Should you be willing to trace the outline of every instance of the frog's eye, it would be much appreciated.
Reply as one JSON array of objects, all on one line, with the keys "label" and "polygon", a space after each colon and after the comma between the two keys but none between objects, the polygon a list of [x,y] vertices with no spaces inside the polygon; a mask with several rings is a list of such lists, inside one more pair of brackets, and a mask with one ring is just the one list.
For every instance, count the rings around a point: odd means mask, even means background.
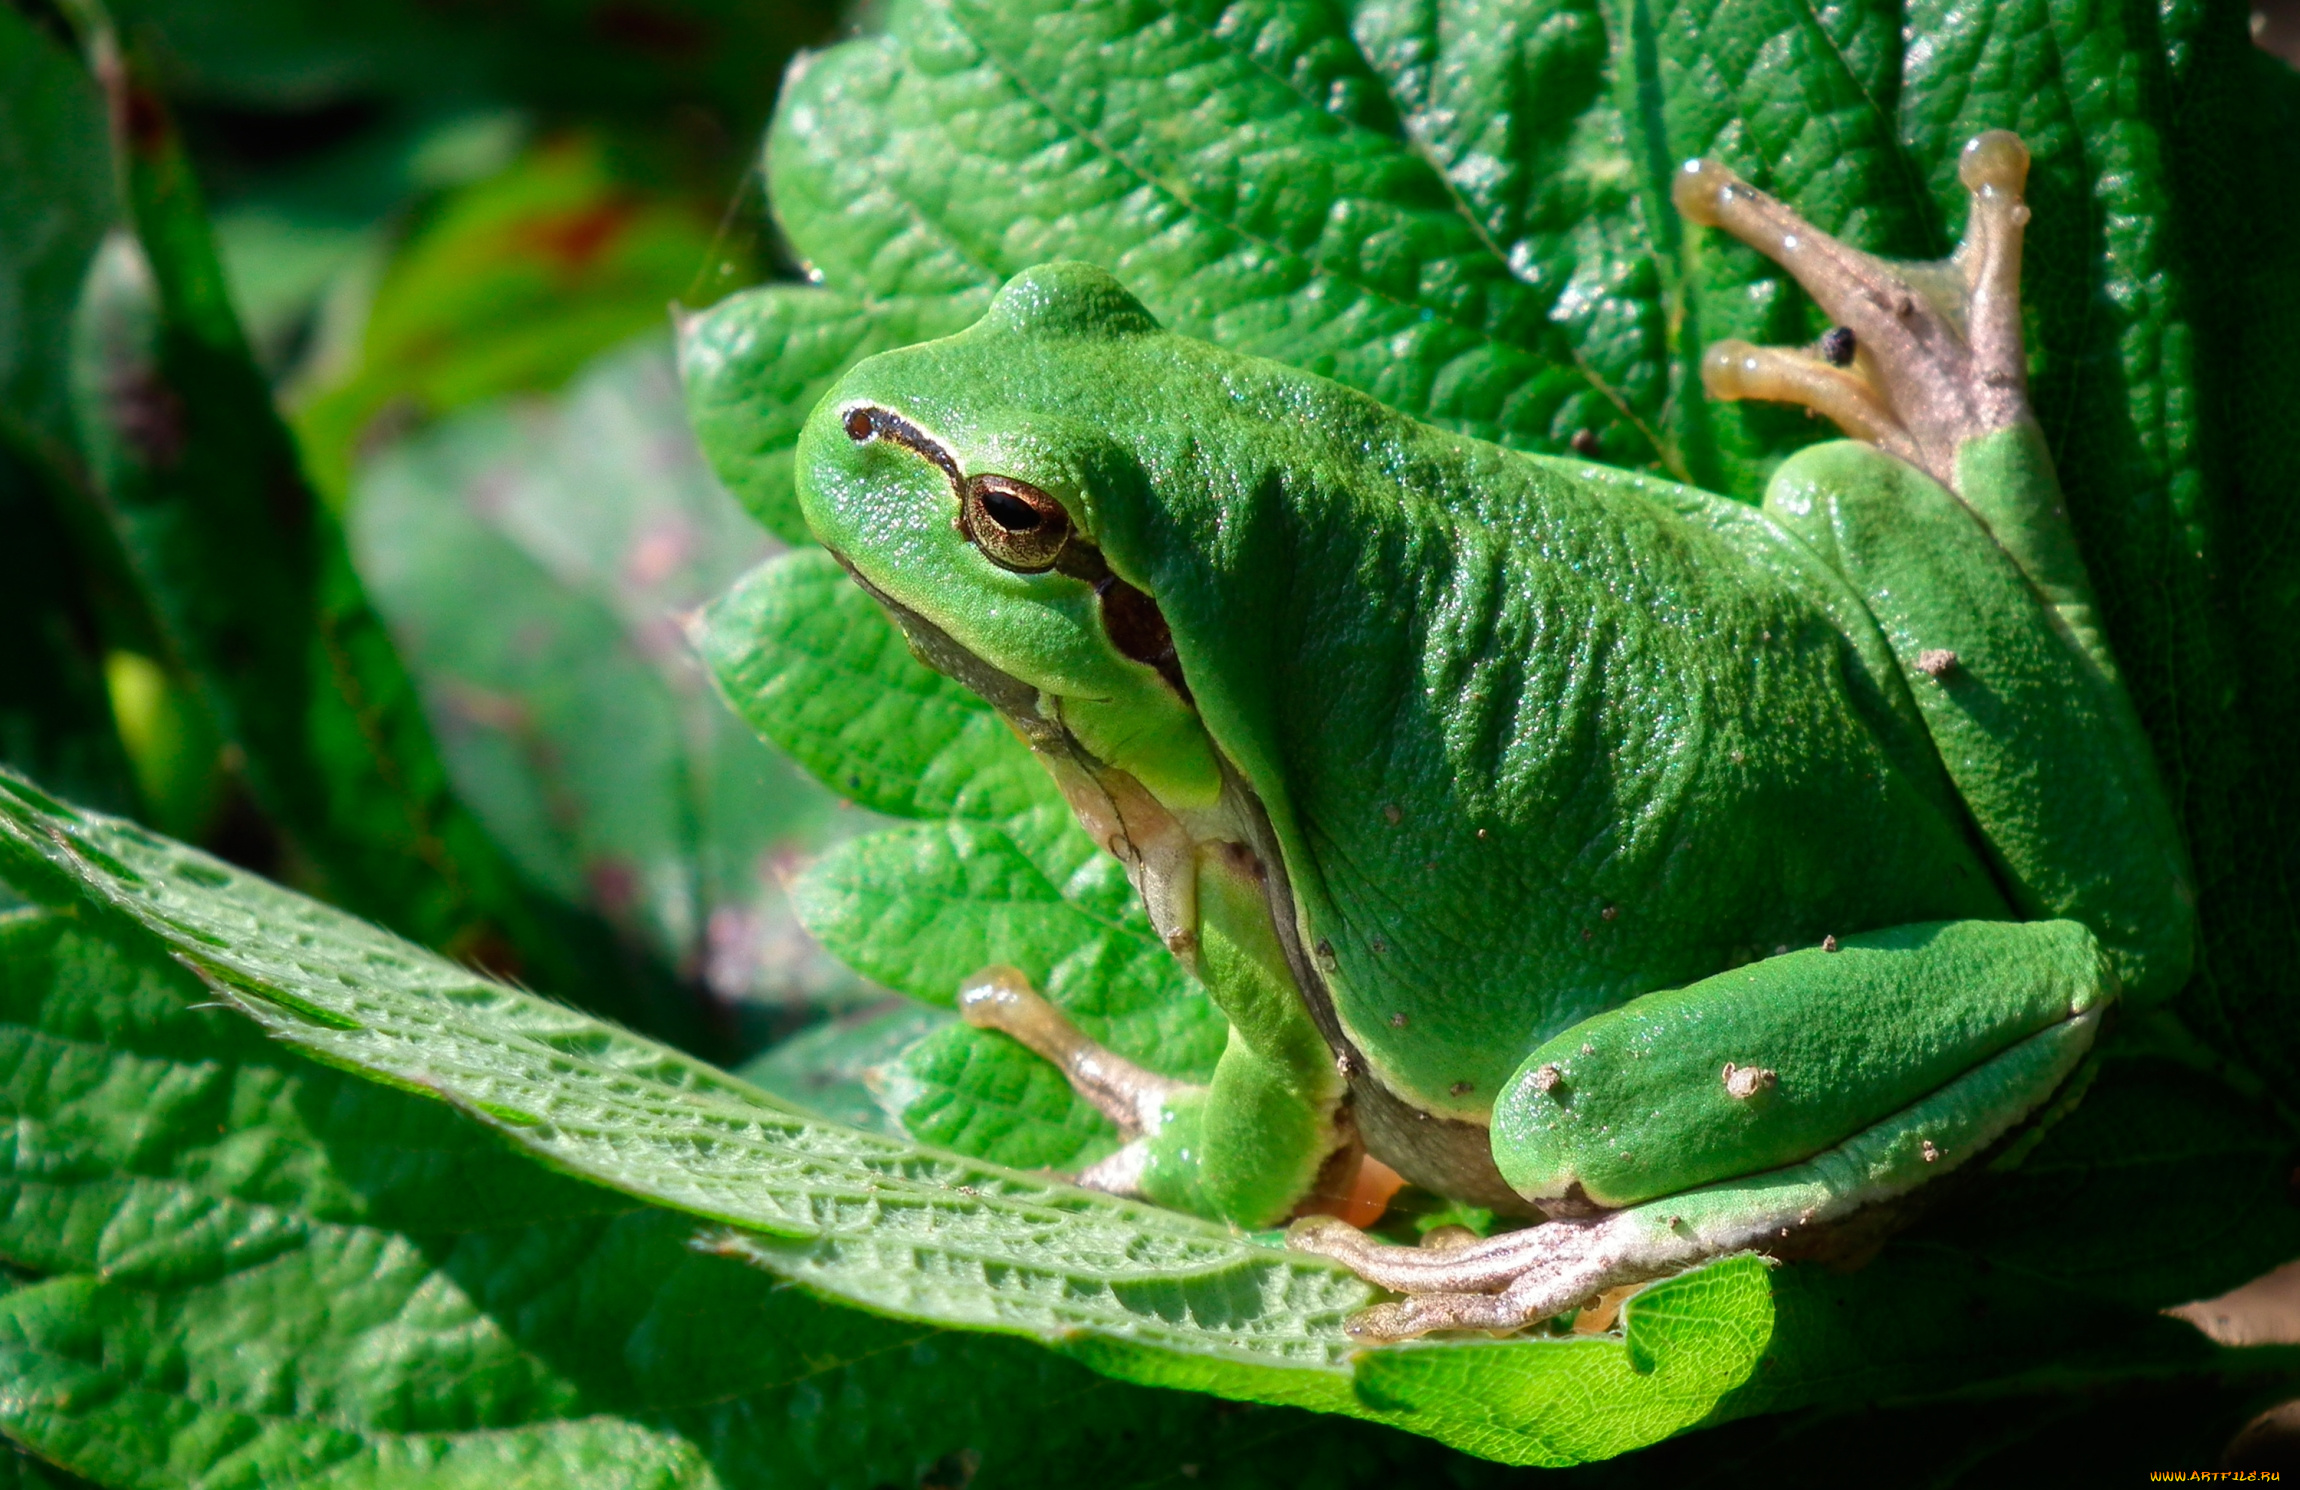
[{"label": "frog's eye", "polygon": [[1021,573],[1040,573],[1054,567],[1073,531],[1067,511],[1050,496],[1027,483],[1005,476],[981,475],[967,481],[960,517],[961,532],[990,560],[1004,568]]}]

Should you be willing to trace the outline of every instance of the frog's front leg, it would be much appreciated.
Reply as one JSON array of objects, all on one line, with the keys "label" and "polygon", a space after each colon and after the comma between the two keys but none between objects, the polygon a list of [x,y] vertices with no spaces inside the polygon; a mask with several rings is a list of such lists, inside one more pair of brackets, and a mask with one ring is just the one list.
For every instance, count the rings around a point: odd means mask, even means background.
[{"label": "frog's front leg", "polygon": [[1211,841],[1178,849],[1173,858],[1193,879],[1187,900],[1194,923],[1168,939],[1180,943],[1232,1028],[1208,1086],[1173,1081],[1133,1064],[1091,1041],[1012,969],[989,968],[968,981],[958,1001],[967,1022],[1007,1033],[1059,1067],[1079,1094],[1116,1122],[1128,1143],[1078,1176],[1080,1184],[1253,1228],[1274,1225],[1305,1209],[1373,1218],[1397,1182],[1387,1170],[1367,1160],[1345,1113],[1346,1088],[1329,1051],[1296,994],[1271,922],[1257,859],[1232,841]]},{"label": "frog's front leg", "polygon": [[[959,1013],[971,1026],[1004,1032],[1058,1067],[1076,1092],[1114,1122],[1128,1142],[1074,1177],[1081,1186],[1253,1226],[1272,1224],[1299,1210],[1316,1210],[1371,1222],[1397,1183],[1392,1175],[1378,1194],[1360,1197],[1362,1151],[1336,1129],[1334,1102],[1304,1101],[1296,1083],[1233,1030],[1210,1086],[1176,1081],[1127,1060],[1086,1036],[1015,969],[994,965],[967,979],[958,996]],[[1375,1183],[1388,1172],[1372,1165]]]},{"label": "frog's front leg", "polygon": [[996,965],[982,969],[963,983],[956,998],[959,1014],[971,1026],[1003,1032],[1057,1067],[1080,1096],[1111,1120],[1129,1142],[1076,1177],[1083,1186],[1126,1196],[1140,1195],[1151,1152],[1149,1138],[1186,1119],[1203,1099],[1206,1089],[1161,1075],[1124,1058],[1089,1038],[1031,986],[1025,975],[1010,966]]},{"label": "frog's front leg", "polygon": [[1336,1258],[1370,1280],[1412,1296],[1354,1319],[1353,1333],[1387,1340],[1437,1330],[1518,1328],[1578,1306],[1608,1288],[1654,1279],[1735,1250],[1796,1251],[1856,1213],[1907,1193],[1979,1157],[2053,1097],[2088,1049],[2115,984],[2095,937],[2077,923],[1947,922],[1848,938],[1640,998],[1571,1028],[1526,1059],[1495,1108],[1495,1160],[1512,1187],[1539,1205],[1594,1213],[1447,1250],[1384,1246],[1332,1221],[1297,1223],[1292,1244]]}]

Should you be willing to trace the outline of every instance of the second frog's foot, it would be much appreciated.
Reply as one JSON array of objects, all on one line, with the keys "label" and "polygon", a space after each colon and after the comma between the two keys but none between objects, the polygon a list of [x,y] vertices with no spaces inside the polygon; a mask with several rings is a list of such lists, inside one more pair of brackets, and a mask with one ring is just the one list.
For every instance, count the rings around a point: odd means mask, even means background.
[{"label": "second frog's foot", "polygon": [[1965,442],[2028,420],[2019,292],[2029,153],[2013,133],[1990,130],[1967,143],[1959,172],[1972,204],[1965,235],[1953,258],[1938,264],[1898,264],[1861,252],[1812,227],[1789,208],[1710,159],[1690,161],[1676,179],[1672,197],[1690,221],[1722,228],[1777,262],[1802,284],[1837,325],[1814,349],[1760,347],[1732,339],[1711,345],[1703,360],[1703,383],[1714,398],[1796,402],[1830,418],[1850,435],[1895,455],[1955,490],[1955,454]]}]

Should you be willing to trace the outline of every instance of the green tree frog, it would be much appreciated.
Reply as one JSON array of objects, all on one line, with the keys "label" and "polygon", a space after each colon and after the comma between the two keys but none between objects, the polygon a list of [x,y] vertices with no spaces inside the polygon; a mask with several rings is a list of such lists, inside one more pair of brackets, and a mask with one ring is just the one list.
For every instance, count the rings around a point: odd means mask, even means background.
[{"label": "green tree frog", "polygon": [[[1802,402],[1851,435],[1790,458],[1755,508],[1640,474],[1515,451],[1426,425],[1319,376],[1168,333],[1103,270],[1056,262],[1015,276],[971,329],[859,362],[812,413],[797,447],[798,492],[809,527],[906,631],[916,653],[986,697],[1033,748],[1086,828],[1128,867],[1154,925],[1229,1018],[1230,1037],[1209,1085],[1172,1081],[1094,1046],[1012,971],[988,968],[961,992],[963,1013],[1042,1052],[1131,1138],[1080,1182],[1259,1229],[1296,1219],[1289,1238],[1402,1295],[1353,1323],[1368,1338],[1525,1327],[1614,1289],[1748,1248],[1793,1256],[2003,1146],[2068,1087],[2113,1000],[2162,1000],[2188,976],[2194,896],[2173,815],[2106,643],[2026,390],[2019,293],[2027,151],[1993,132],[1962,155],[1971,219],[1957,256],[1937,266],[1890,265],[1840,244],[1713,162],[1694,161],[1675,184],[1678,210],[1775,258],[1841,326],[1814,350],[1716,345],[1702,367],[1711,396]],[[1481,1241],[1386,1246],[1316,1208],[1370,1156],[1430,1191],[1540,1222]]]}]

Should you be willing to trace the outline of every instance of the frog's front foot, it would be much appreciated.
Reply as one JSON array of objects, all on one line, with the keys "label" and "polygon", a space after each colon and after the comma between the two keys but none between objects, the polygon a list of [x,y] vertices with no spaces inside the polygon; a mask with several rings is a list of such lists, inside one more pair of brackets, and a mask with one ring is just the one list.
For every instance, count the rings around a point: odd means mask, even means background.
[{"label": "frog's front foot", "polygon": [[2028,420],[2019,292],[2029,151],[2008,131],[1989,131],[1965,146],[1959,173],[1972,201],[1965,237],[1953,258],[1938,264],[1899,264],[1865,254],[1814,228],[1793,211],[1713,160],[1695,159],[1679,174],[1672,193],[1679,211],[1691,221],[1722,228],[1788,269],[1838,325],[1812,350],[1718,341],[1704,355],[1703,380],[1712,397],[1800,403],[1834,420],[1846,433],[1899,457],[1956,491],[1956,453],[1966,442]]},{"label": "frog's front foot", "polygon": [[1204,1090],[1157,1074],[1120,1056],[1086,1036],[1062,1012],[1037,993],[1022,972],[1007,966],[990,966],[967,979],[956,998],[960,1015],[971,1026],[1003,1032],[1057,1066],[1080,1095],[1110,1119],[1129,1142],[1075,1177],[1082,1186],[1124,1196],[1140,1196],[1150,1150],[1145,1138],[1163,1127],[1176,1100]]}]

